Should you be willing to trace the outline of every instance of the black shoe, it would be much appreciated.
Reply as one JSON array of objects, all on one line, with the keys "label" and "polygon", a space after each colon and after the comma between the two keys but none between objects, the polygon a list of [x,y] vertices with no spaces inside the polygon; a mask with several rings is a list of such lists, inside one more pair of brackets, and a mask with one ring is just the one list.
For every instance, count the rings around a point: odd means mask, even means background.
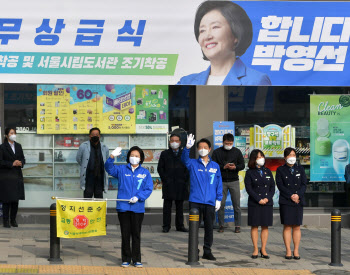
[{"label": "black shoe", "polygon": [[239,226],[236,226],[235,229],[234,233],[235,232],[236,233],[240,233],[241,231]]},{"label": "black shoe", "polygon": [[286,254],[285,259],[290,260],[294,257],[292,256],[287,256]]},{"label": "black shoe", "polygon": [[189,232],[189,229],[188,229],[184,227],[183,227],[179,229],[176,229],[176,231],[185,232]]},{"label": "black shoe", "polygon": [[209,260],[216,261],[216,259],[213,255],[212,253],[206,253],[208,254],[203,254],[202,258],[205,259]]},{"label": "black shoe", "polygon": [[14,227],[18,227],[18,225],[16,221],[17,220],[11,220],[11,226]]},{"label": "black shoe", "polygon": [[268,259],[270,258],[269,255],[264,255],[260,249],[261,258]]},{"label": "black shoe", "polygon": [[222,226],[220,226],[218,231],[219,233],[223,233],[224,231],[224,227]]},{"label": "black shoe", "polygon": [[9,221],[10,220],[3,220],[3,226],[6,228],[11,228]]},{"label": "black shoe", "polygon": [[257,259],[258,258],[258,254],[256,255],[251,255],[252,260],[253,259]]},{"label": "black shoe", "polygon": [[164,228],[163,228],[162,232],[164,233],[168,233],[170,229]]},{"label": "black shoe", "polygon": [[300,256],[294,256],[292,257],[296,260],[300,260],[301,259]]}]

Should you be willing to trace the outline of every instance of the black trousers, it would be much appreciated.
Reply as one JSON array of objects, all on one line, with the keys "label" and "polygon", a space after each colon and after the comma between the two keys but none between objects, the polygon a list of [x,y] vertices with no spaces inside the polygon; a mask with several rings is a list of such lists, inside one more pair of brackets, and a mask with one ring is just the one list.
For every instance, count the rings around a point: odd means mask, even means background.
[{"label": "black trousers", "polygon": [[5,220],[9,220],[9,217],[12,221],[16,220],[16,216],[17,216],[19,202],[17,201],[18,202],[2,203],[3,211],[3,219]]},{"label": "black trousers", "polygon": [[[213,226],[215,215],[215,207],[211,205],[196,203],[190,202],[190,209],[195,208],[199,209],[200,221],[203,219],[204,223],[204,247],[203,245],[204,254],[208,254],[211,253],[211,247],[213,243]],[[198,225],[200,224],[199,222]]]},{"label": "black trousers", "polygon": [[103,198],[104,178],[104,174],[96,176],[94,175],[93,171],[91,171],[87,169],[86,172],[86,181],[84,193],[84,198],[93,198],[91,197],[98,198]]},{"label": "black trousers", "polygon": [[[118,212],[118,219],[119,219],[122,238],[122,244],[121,248],[122,258],[122,262],[129,262],[134,261],[132,263],[141,262],[141,250],[140,246],[141,240],[141,229],[144,216],[144,213],[136,213],[129,211],[125,212]],[[130,237],[132,240],[132,247],[130,247]]]},{"label": "black trousers", "polygon": [[[171,229],[171,212],[172,204],[173,200],[170,200],[164,199],[163,206],[163,228],[167,230]],[[183,211],[183,205],[184,201],[182,200],[175,200],[176,212],[176,216],[175,221],[176,229],[179,230],[183,228],[184,227],[183,220],[184,222]]]}]

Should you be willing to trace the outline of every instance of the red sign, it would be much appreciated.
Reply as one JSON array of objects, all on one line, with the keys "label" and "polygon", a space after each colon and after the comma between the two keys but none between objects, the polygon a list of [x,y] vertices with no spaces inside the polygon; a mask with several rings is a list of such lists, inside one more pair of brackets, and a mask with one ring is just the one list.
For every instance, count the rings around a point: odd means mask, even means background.
[{"label": "red sign", "polygon": [[84,215],[77,215],[73,220],[73,222],[74,226],[78,229],[82,229],[86,228],[89,224],[89,219]]}]

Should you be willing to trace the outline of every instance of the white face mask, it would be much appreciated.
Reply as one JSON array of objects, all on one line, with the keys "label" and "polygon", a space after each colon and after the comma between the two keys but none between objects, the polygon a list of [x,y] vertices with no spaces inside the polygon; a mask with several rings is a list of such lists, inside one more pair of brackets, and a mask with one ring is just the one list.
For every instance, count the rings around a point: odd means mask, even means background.
[{"label": "white face mask", "polygon": [[180,143],[175,142],[171,142],[173,143],[170,143],[170,147],[173,149],[178,149],[180,145]]},{"label": "white face mask", "polygon": [[136,165],[139,164],[140,160],[140,158],[136,157],[130,157],[129,160],[132,165]]},{"label": "white face mask", "polygon": [[209,154],[209,150],[205,149],[202,149],[198,151],[199,155],[202,157],[204,157],[208,155]]},{"label": "white face mask", "polygon": [[257,165],[262,166],[265,164],[265,158],[261,158],[256,160]]},{"label": "white face mask", "polygon": [[16,141],[16,135],[13,135],[9,136],[9,139],[12,141]]},{"label": "white face mask", "polygon": [[224,144],[224,149],[227,150],[231,150],[233,146],[225,145]]},{"label": "white face mask", "polygon": [[289,157],[291,158],[287,158],[287,160],[286,160],[288,164],[294,165],[296,162],[296,158],[294,157]]}]

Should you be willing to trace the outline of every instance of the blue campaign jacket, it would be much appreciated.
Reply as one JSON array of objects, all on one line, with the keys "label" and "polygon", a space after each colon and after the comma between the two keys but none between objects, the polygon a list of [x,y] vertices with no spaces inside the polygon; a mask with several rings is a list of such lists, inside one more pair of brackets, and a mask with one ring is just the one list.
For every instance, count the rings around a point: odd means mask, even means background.
[{"label": "blue campaign jacket", "polygon": [[268,168],[262,167],[263,173],[262,177],[257,169],[249,169],[246,173],[244,181],[246,190],[249,196],[248,201],[248,206],[258,206],[261,199],[267,198],[269,202],[265,205],[273,205],[273,198],[275,191],[275,184],[273,176],[271,172]]},{"label": "blue campaign jacket", "polygon": [[276,183],[278,188],[280,192],[279,200],[279,204],[295,205],[291,198],[292,194],[298,194],[300,201],[300,205],[305,205],[305,200],[304,196],[306,189],[307,180],[306,175],[304,169],[301,165],[294,164],[294,171],[293,176],[289,170],[289,166],[285,164],[285,165],[278,167],[276,173]]},{"label": "blue campaign jacket", "polygon": [[210,205],[215,206],[217,200],[221,201],[223,196],[222,189],[223,191],[221,174],[219,165],[215,162],[210,159],[210,160],[206,167],[203,163],[201,158],[195,159],[191,159],[189,156],[190,150],[184,147],[182,154],[181,159],[189,171],[190,173],[190,192],[189,201],[191,202]]},{"label": "blue campaign jacket", "polygon": [[[238,58],[237,58],[235,62],[221,85],[247,85],[256,86],[260,85],[265,86],[270,86],[271,82],[269,78],[266,74],[262,73],[248,67]],[[210,65],[207,70],[199,73],[193,74],[188,75],[181,78],[177,85],[206,85],[210,73],[211,67]]]},{"label": "blue campaign jacket", "polygon": [[145,213],[145,201],[151,194],[153,190],[153,182],[150,174],[148,170],[140,166],[137,167],[133,173],[130,163],[126,165],[114,165],[114,159],[108,158],[105,164],[105,168],[108,174],[118,179],[118,192],[117,199],[130,199],[135,196],[139,199],[137,203],[121,202],[122,201],[117,202],[116,208],[118,212],[124,212],[129,211],[137,213]]}]

